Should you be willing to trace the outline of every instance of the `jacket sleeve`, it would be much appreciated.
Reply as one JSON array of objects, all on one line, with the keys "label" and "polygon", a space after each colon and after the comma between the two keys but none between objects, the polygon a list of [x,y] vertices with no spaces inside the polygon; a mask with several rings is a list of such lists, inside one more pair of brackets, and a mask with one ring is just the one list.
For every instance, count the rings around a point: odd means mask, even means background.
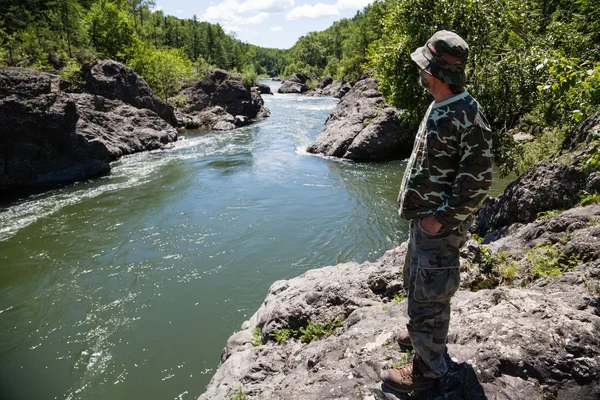
[{"label": "jacket sleeve", "polygon": [[485,198],[492,183],[492,175],[493,163],[491,130],[478,124],[473,124],[462,132],[459,144],[459,165],[452,187],[451,193],[445,200],[434,212],[434,218],[446,228],[453,229],[468,218],[477,208]]}]

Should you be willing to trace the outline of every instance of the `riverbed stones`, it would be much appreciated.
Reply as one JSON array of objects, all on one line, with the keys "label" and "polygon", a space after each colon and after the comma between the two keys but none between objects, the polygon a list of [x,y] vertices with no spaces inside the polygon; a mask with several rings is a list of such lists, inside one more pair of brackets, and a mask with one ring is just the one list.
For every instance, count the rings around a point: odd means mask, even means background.
[{"label": "riverbed stones", "polygon": [[264,118],[269,115],[269,111],[264,106],[264,102],[261,96],[259,88],[246,89],[241,76],[230,74],[224,70],[216,69],[206,73],[203,79],[180,92],[186,103],[175,111],[180,125],[190,129],[201,127],[214,130],[229,130],[241,126],[247,125],[248,122]]},{"label": "riverbed stones", "polygon": [[375,80],[368,78],[356,83],[342,99],[328,119],[324,130],[306,150],[311,153],[360,161],[374,161],[386,159],[406,157],[411,152],[414,139],[414,131],[406,126],[401,120],[400,111],[386,104]]}]

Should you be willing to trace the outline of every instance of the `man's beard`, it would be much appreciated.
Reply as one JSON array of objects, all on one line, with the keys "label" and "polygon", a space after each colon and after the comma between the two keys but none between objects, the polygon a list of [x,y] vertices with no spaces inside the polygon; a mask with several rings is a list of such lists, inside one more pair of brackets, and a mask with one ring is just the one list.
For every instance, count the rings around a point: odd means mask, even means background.
[{"label": "man's beard", "polygon": [[425,79],[424,74],[425,73],[420,73],[419,76],[419,83],[423,88],[429,92],[431,86],[429,81]]}]

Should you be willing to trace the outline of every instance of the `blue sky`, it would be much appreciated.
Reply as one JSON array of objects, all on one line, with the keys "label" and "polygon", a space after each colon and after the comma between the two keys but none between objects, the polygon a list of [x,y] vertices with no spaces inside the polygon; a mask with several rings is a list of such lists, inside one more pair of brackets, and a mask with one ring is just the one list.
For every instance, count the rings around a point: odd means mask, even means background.
[{"label": "blue sky", "polygon": [[234,33],[236,37],[245,42],[261,46],[286,49],[292,46],[298,38],[312,31],[321,31],[331,26],[334,21],[353,16],[374,0],[215,0],[211,1],[201,0],[155,0],[156,8],[161,9],[164,13],[182,18],[191,18],[195,13],[200,20],[221,24],[227,32]]}]

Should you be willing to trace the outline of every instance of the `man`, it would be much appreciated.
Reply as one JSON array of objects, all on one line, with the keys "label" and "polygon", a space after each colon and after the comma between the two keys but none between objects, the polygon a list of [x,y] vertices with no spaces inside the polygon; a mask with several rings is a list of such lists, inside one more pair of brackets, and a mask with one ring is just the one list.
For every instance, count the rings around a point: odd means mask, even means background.
[{"label": "man", "polygon": [[415,354],[413,362],[399,369],[384,370],[381,374],[382,381],[390,388],[405,392],[430,388],[436,380],[448,373],[444,356],[450,316],[450,299],[459,286],[459,250],[465,242],[471,220],[471,215],[485,198],[492,181],[492,143],[491,132],[482,109],[464,88],[467,79],[465,69],[468,53],[468,45],[459,35],[448,31],[438,31],[423,46],[410,55],[420,69],[420,83],[434,98],[419,128],[410,160],[406,168],[398,200],[400,216],[410,220],[409,246],[404,266],[404,286],[407,291],[409,320],[406,331],[396,336],[401,345],[414,348]]}]

